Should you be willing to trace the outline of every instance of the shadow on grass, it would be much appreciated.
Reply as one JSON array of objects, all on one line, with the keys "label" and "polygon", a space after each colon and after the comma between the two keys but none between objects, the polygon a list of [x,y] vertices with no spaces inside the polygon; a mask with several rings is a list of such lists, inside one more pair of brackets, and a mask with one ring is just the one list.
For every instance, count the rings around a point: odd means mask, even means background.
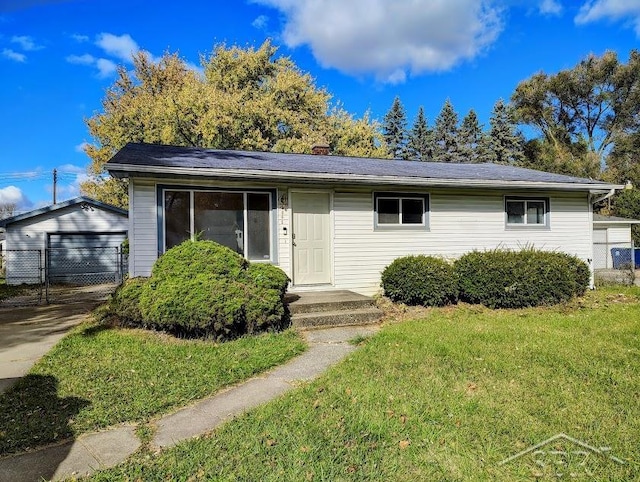
[{"label": "shadow on grass", "polygon": [[[0,456],[24,451],[53,442],[72,439],[73,433],[69,421],[83,408],[91,404],[88,400],[76,397],[68,397],[60,398],[57,392],[58,382],[55,377],[48,375],[36,375],[30,374],[21,379],[5,393],[0,395]],[[54,474],[57,467],[66,457],[72,444],[66,444],[67,450],[58,450],[56,460],[49,460],[47,469],[50,473],[40,475],[48,479]]]}]

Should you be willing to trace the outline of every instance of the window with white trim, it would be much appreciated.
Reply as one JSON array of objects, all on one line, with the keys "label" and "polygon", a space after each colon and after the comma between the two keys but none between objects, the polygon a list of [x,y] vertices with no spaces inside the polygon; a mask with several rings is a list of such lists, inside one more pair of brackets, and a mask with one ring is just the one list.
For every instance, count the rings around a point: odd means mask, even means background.
[{"label": "window with white trim", "polygon": [[505,197],[505,204],[506,226],[511,227],[536,226],[543,227],[548,226],[549,222],[548,216],[549,214],[549,202],[548,198],[533,198],[511,197]]},{"label": "window with white trim", "polygon": [[375,226],[379,228],[392,227],[426,227],[428,223],[429,200],[427,195],[421,194],[381,193],[374,193]]},{"label": "window with white trim", "polygon": [[165,189],[163,193],[164,251],[186,240],[195,238],[214,241],[230,248],[250,260],[272,260],[272,219],[271,192],[197,190]]}]

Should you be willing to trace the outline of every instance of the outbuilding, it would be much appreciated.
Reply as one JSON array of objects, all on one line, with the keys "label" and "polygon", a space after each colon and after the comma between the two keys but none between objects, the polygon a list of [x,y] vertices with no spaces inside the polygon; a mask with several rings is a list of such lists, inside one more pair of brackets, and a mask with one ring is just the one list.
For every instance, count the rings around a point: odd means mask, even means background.
[{"label": "outbuilding", "polygon": [[640,256],[635,256],[631,229],[634,224],[640,224],[640,220],[594,214],[593,219],[594,263],[594,269],[598,270],[619,269],[630,269],[633,265],[636,269],[640,267]]},{"label": "outbuilding", "polygon": [[5,228],[5,244],[6,280],[8,284],[40,283],[47,279],[53,283],[93,284],[99,282],[119,281],[123,274],[122,245],[128,234],[128,214],[126,210],[85,197],[76,198],[1,220],[0,227]]}]

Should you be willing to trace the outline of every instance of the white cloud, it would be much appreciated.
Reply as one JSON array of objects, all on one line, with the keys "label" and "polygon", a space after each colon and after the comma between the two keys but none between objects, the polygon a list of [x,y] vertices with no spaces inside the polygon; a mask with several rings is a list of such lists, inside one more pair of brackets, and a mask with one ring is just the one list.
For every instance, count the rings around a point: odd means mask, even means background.
[{"label": "white cloud", "polygon": [[85,35],[77,34],[71,34],[71,36],[70,37],[79,43],[87,42],[89,39],[89,37]]},{"label": "white cloud", "polygon": [[321,65],[336,68],[344,72],[354,74],[373,74],[380,80],[398,83],[402,78],[399,72],[418,74],[425,72],[448,70],[463,61],[472,59],[480,54],[496,40],[502,29],[501,12],[490,0],[406,0],[400,1],[378,0],[260,0],[254,1],[278,9],[285,15],[286,22],[283,34],[284,42],[290,47],[308,45]]},{"label": "white cloud", "polygon": [[102,78],[109,77],[117,71],[117,64],[109,59],[100,58],[96,60],[96,66],[98,69],[98,76]]},{"label": "white cloud", "polygon": [[581,25],[603,20],[616,21],[626,21],[628,24],[633,25],[637,35],[640,36],[640,1],[636,0],[592,0],[583,4],[575,18],[576,24]]},{"label": "white cloud", "polygon": [[132,56],[140,50],[138,45],[129,34],[124,34],[119,36],[109,33],[102,33],[97,36],[96,45],[103,49],[107,54],[129,63],[132,63]]},{"label": "white cloud", "polygon": [[24,194],[21,189],[15,186],[11,185],[4,188],[0,188],[0,205],[15,205],[17,209],[28,207],[32,204]]},{"label": "white cloud", "polygon": [[544,15],[560,15],[562,12],[562,7],[561,3],[557,0],[542,0],[539,5],[539,12]]},{"label": "white cloud", "polygon": [[269,18],[265,15],[260,15],[253,20],[252,25],[253,27],[257,29],[262,30],[267,26]]},{"label": "white cloud", "polygon": [[44,48],[44,47],[36,44],[32,37],[28,36],[14,36],[11,38],[11,42],[19,45],[23,51],[34,51],[39,50]]},{"label": "white cloud", "polygon": [[74,197],[80,195],[80,185],[84,182],[90,179],[89,175],[87,173],[86,168],[70,164],[65,164],[57,167],[60,182],[57,187],[57,194],[59,198],[68,197]]},{"label": "white cloud", "polygon": [[26,62],[26,55],[16,52],[12,49],[4,48],[2,51],[2,56],[8,59],[18,62],[22,63]]},{"label": "white cloud", "polygon": [[85,153],[86,147],[90,145],[89,144],[88,142],[82,142],[74,147],[74,150],[79,153]]},{"label": "white cloud", "polygon": [[65,60],[70,63],[74,64],[87,65],[93,65],[96,61],[95,57],[89,54],[84,54],[82,55],[71,55],[67,56]]}]

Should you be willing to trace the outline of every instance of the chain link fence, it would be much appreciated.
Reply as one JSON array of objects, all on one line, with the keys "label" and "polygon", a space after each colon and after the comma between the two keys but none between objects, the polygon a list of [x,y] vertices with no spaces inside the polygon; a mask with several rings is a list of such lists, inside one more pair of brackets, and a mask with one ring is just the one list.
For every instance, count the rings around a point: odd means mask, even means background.
[{"label": "chain link fence", "polygon": [[636,270],[640,269],[640,249],[634,248],[633,242],[625,243],[615,242],[617,243],[594,243],[594,259],[593,259],[596,282],[612,283],[633,284],[636,278]]},{"label": "chain link fence", "polygon": [[0,296],[0,306],[17,306],[38,304],[43,300],[44,285],[43,254],[41,250],[5,250],[0,253],[0,281],[7,285],[5,288],[6,293],[6,297]]},{"label": "chain link fence", "polygon": [[51,248],[40,250],[11,250],[3,252],[0,263],[0,279],[8,286],[4,287],[9,296],[0,300],[0,306],[14,306],[38,304],[43,302],[50,303],[62,303],[73,302],[80,297],[84,300],[90,299],[97,301],[106,299],[124,279],[127,269],[128,259],[120,247],[76,247],[74,248]]}]

